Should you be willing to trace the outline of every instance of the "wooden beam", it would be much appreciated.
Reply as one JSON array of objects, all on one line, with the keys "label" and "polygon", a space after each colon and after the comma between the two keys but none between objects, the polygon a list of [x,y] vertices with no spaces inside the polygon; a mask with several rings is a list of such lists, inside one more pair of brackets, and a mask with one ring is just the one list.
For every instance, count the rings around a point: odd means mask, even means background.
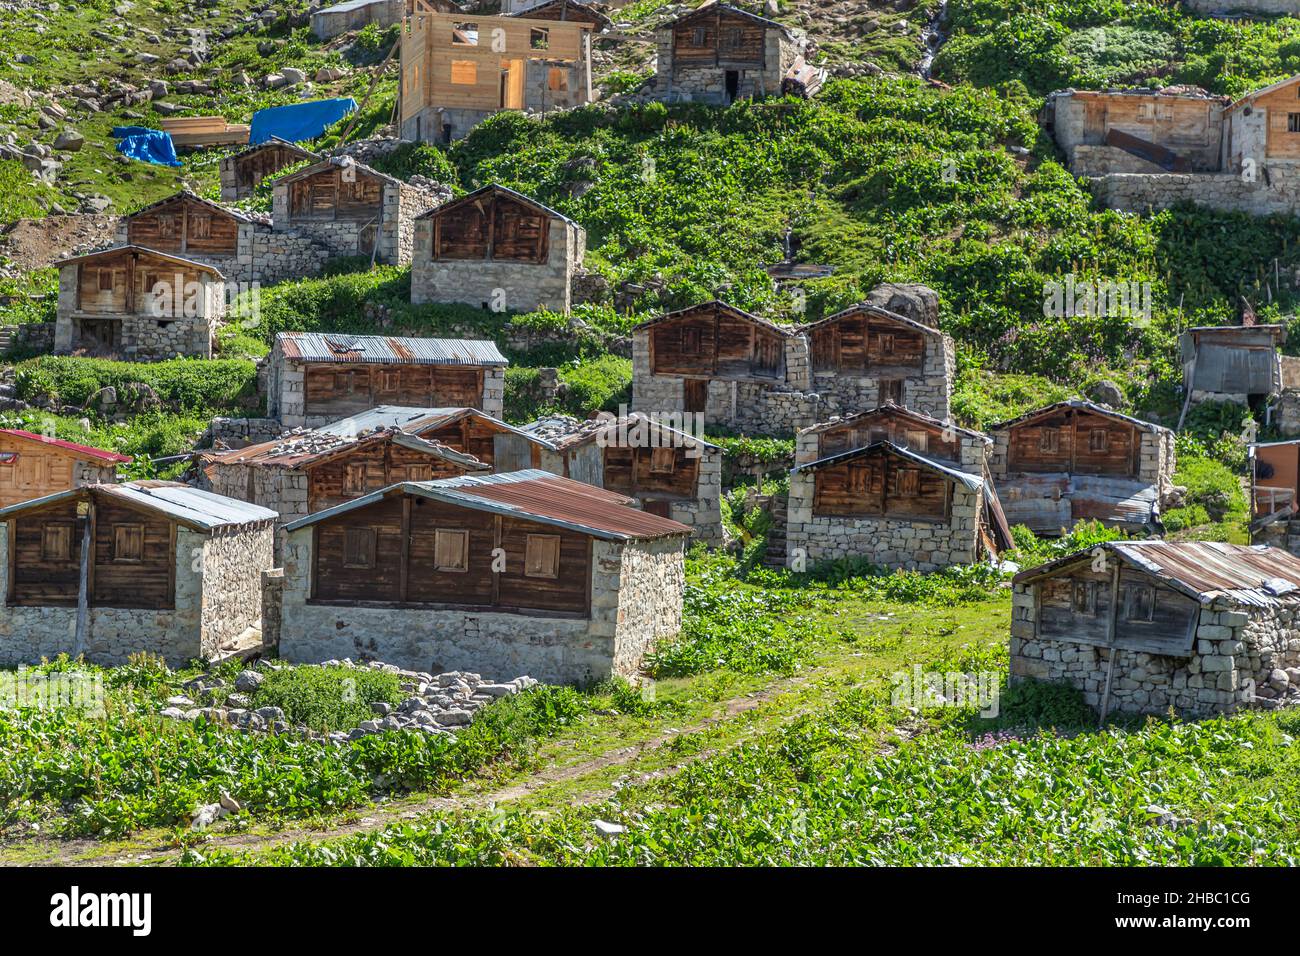
[{"label": "wooden beam", "polygon": [[89,622],[89,570],[91,563],[91,549],[93,545],[93,520],[94,504],[91,498],[87,516],[83,521],[83,530],[79,577],[78,599],[72,656],[76,658],[85,652]]},{"label": "wooden beam", "polygon": [[1110,591],[1110,606],[1107,624],[1107,643],[1110,650],[1105,684],[1099,712],[1099,728],[1104,726],[1108,712],[1115,665],[1120,652],[1116,644],[1119,595],[1120,561],[1112,556],[1109,560],[1113,562]]},{"label": "wooden beam", "polygon": [[407,603],[408,597],[410,548],[411,542],[411,520],[412,500],[409,494],[404,497],[403,504],[401,543],[399,598],[402,603]]},{"label": "wooden beam", "polygon": [[[491,557],[495,562],[496,551],[501,548],[502,534],[502,518],[497,514],[494,518],[493,531],[493,553]],[[493,570],[492,577],[492,593],[491,602],[494,607],[500,604],[500,573]]]}]

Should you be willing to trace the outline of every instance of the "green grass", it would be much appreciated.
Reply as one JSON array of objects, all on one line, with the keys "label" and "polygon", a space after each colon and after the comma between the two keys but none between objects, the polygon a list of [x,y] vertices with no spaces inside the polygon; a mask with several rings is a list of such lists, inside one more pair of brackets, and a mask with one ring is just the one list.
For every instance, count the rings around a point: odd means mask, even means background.
[{"label": "green grass", "polygon": [[282,708],[287,723],[304,724],[317,731],[348,730],[376,716],[370,704],[383,702],[393,705],[401,703],[405,696],[400,689],[401,678],[386,671],[346,667],[320,667],[307,665],[268,672],[253,695],[252,709],[270,706]]}]

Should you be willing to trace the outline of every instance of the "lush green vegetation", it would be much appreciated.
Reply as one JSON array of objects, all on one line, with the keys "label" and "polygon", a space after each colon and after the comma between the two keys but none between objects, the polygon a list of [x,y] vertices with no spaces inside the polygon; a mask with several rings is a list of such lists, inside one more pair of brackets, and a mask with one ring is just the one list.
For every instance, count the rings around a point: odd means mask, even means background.
[{"label": "lush green vegetation", "polygon": [[18,397],[31,401],[47,397],[60,404],[82,406],[101,389],[111,386],[119,392],[119,400],[124,400],[130,386],[138,383],[150,387],[165,410],[181,413],[211,415],[234,412],[247,414],[261,406],[256,391],[256,371],[252,361],[180,359],[151,363],[144,363],[68,357],[45,356],[21,364],[15,373]]},{"label": "lush green vegetation", "polygon": [[253,695],[253,708],[272,706],[282,708],[287,723],[302,724],[319,731],[348,730],[373,717],[372,703],[397,704],[404,700],[397,675],[384,671],[343,667],[302,666],[269,671]]}]

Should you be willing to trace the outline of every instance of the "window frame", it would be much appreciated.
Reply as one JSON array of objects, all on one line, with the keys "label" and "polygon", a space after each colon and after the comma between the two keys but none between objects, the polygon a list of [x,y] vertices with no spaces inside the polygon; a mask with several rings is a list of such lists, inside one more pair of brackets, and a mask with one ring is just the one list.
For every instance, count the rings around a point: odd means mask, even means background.
[{"label": "window frame", "polygon": [[[1131,583],[1126,585],[1125,594],[1124,619],[1126,623],[1141,624],[1152,624],[1155,620],[1156,598],[1156,588],[1149,584],[1137,584]],[[1146,595],[1149,599],[1146,610],[1146,616],[1142,617],[1134,616],[1134,609],[1138,602],[1134,597],[1138,595]]]},{"label": "window frame", "polygon": [[[47,563],[71,562],[72,558],[72,544],[75,531],[75,523],[70,521],[47,521],[42,524],[41,553],[41,561]],[[66,533],[65,546],[62,554],[52,554],[49,548],[50,540],[49,532],[56,530]]]},{"label": "window frame", "polygon": [[[364,462],[345,462],[342,489],[343,495],[349,497],[366,495],[366,480],[367,470]],[[355,476],[359,476],[356,481],[353,480]]]},{"label": "window frame", "polygon": [[[676,460],[676,448],[669,446],[656,446],[651,448],[649,472],[653,475],[670,475],[675,472]],[[667,467],[663,467],[666,459]]]},{"label": "window frame", "polygon": [[[525,536],[524,577],[530,578],[551,580],[558,579],[561,560],[562,536],[557,534],[527,533]],[[553,548],[553,566],[550,573],[540,570],[536,571],[532,570],[533,560],[532,561],[534,544],[540,546],[544,545],[549,548]]]},{"label": "window frame", "polygon": [[[348,569],[373,570],[377,563],[377,534],[375,528],[363,527],[349,527],[344,529],[344,539],[342,553],[342,566]],[[369,552],[364,556],[365,560],[357,560],[358,550],[353,544],[358,541],[363,540],[362,535],[367,544],[362,550]]]},{"label": "window frame", "polygon": [[[116,564],[139,564],[144,562],[145,540],[145,528],[143,523],[137,522],[117,522],[112,525],[113,543],[111,563]],[[130,549],[124,546],[123,534],[132,532],[137,533],[139,546],[138,555],[133,557],[127,553]]]},{"label": "window frame", "polygon": [[[468,529],[452,528],[434,528],[434,550],[433,561],[436,573],[469,573],[469,533]],[[459,537],[459,566],[442,564],[439,559],[440,551],[440,542],[444,536],[454,536]]]},{"label": "window frame", "polygon": [[1057,426],[1042,426],[1039,430],[1038,452],[1059,453],[1060,449],[1060,437],[1061,429]]},{"label": "window frame", "polygon": [[1072,580],[1071,607],[1072,613],[1093,617],[1097,617],[1098,586],[1096,581],[1078,580]]},{"label": "window frame", "polygon": [[1107,453],[1110,449],[1110,432],[1108,428],[1102,427],[1093,427],[1090,429],[1089,442],[1089,450],[1093,453]]}]

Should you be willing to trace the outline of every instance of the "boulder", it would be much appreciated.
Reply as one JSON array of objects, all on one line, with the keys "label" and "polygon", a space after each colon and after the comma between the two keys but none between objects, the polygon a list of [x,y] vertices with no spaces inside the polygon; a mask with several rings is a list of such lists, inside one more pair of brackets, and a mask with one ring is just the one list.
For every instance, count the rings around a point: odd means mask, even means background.
[{"label": "boulder", "polygon": [[876,287],[866,296],[865,303],[903,316],[928,326],[937,328],[939,323],[939,297],[937,292],[929,287],[921,284],[886,283]]},{"label": "boulder", "polygon": [[1123,408],[1127,403],[1126,395],[1120,386],[1112,380],[1102,379],[1089,385],[1085,390],[1086,396],[1093,401],[1114,408]]}]

